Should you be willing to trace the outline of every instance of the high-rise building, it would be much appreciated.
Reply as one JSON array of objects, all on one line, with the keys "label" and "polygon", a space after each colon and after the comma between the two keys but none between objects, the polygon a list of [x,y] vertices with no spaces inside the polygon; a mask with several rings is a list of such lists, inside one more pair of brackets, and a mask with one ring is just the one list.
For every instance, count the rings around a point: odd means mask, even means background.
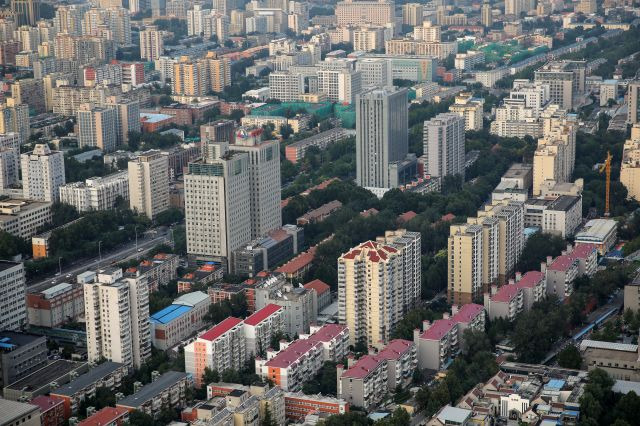
[{"label": "high-rise building", "polygon": [[60,202],[74,206],[78,212],[106,210],[114,208],[119,197],[125,200],[129,200],[129,190],[128,171],[121,171],[107,176],[90,178],[85,180],[85,182],[77,182],[69,183],[60,187]]},{"label": "high-rise building", "polygon": [[482,5],[481,10],[481,22],[483,26],[487,28],[491,28],[493,24],[493,20],[491,4],[488,0],[485,0]]},{"label": "high-rise building", "polygon": [[392,188],[397,186],[398,176],[393,177],[391,165],[402,161],[407,157],[408,149],[408,124],[407,93],[406,89],[383,88],[369,91],[357,96],[356,103],[356,157],[357,167],[356,178],[358,185],[368,188]]},{"label": "high-rise building", "polygon": [[505,0],[505,10],[504,14],[512,16],[519,17],[523,11],[524,6],[523,4],[523,0]]},{"label": "high-rise building", "polygon": [[420,298],[421,275],[420,260],[421,246],[419,233],[400,230],[390,232],[374,241],[366,241],[338,258],[338,283],[339,321],[349,328],[349,344],[363,343],[371,346],[382,347],[388,342],[396,324],[403,316]]},{"label": "high-rise building", "polygon": [[95,282],[84,284],[84,295],[88,358],[89,362],[96,362],[103,359],[124,364],[130,367],[139,368],[142,364],[151,354],[151,341],[149,319],[149,303],[147,278],[143,276],[129,278],[123,278],[122,270],[118,268],[111,268],[98,272]]},{"label": "high-rise building", "polygon": [[628,192],[628,198],[631,199],[640,200],[640,125],[634,124],[631,129],[631,138],[625,142],[623,152],[620,175],[620,182],[624,185]]},{"label": "high-rise building", "polygon": [[269,231],[279,228],[282,224],[279,142],[277,140],[261,141],[261,135],[255,137],[250,134],[257,129],[241,129],[236,132],[235,144],[230,147],[233,151],[246,152],[249,156],[251,232],[251,239],[255,239],[266,235]]},{"label": "high-rise building", "polygon": [[628,84],[627,98],[628,114],[627,123],[634,124],[640,122],[640,81],[633,81]]},{"label": "high-rise building", "polygon": [[326,94],[327,100],[338,102],[354,103],[356,97],[362,90],[362,76],[360,72],[347,68],[339,69],[322,69],[317,71],[318,83],[318,92]]},{"label": "high-rise building", "polygon": [[228,142],[207,142],[206,156],[202,160],[190,163],[184,176],[187,252],[198,258],[220,261],[227,267],[232,263],[230,258],[232,251],[251,240],[251,186],[249,169],[250,165],[249,155],[244,152],[231,151]]},{"label": "high-rise building", "polygon": [[143,153],[128,163],[129,185],[130,208],[153,219],[159,213],[169,208],[169,186],[168,157],[157,151],[152,150]]},{"label": "high-rise building", "polygon": [[430,120],[424,122],[424,128],[423,132],[425,173],[433,176],[442,178],[451,175],[460,175],[464,176],[465,171],[464,167],[465,163],[465,119],[459,115],[454,113],[441,113]]},{"label": "high-rise building", "polygon": [[0,189],[5,189],[14,186],[18,183],[19,170],[19,154],[14,148],[0,147]]},{"label": "high-rise building", "polygon": [[21,155],[21,164],[23,187],[23,194],[24,198],[31,200],[50,202],[55,202],[59,200],[59,187],[65,184],[64,156],[62,152],[58,151],[51,151],[47,144],[36,144],[33,151]]},{"label": "high-rise building", "polygon": [[27,312],[25,299],[25,295],[26,284],[24,268],[22,263],[7,261],[3,259],[0,263],[0,294],[2,294],[2,309],[0,309],[0,329],[5,330],[21,330],[26,324]]},{"label": "high-rise building", "polygon": [[395,23],[394,1],[381,0],[377,1],[365,0],[347,0],[336,3],[335,13],[339,26],[371,24],[378,26],[385,26],[390,23]]},{"label": "high-rise building", "polygon": [[455,97],[455,103],[449,107],[449,111],[463,117],[465,121],[465,130],[482,130],[483,126],[483,121],[484,101],[481,99],[475,98],[474,99],[470,93],[463,93]]},{"label": "high-rise building", "polygon": [[37,113],[46,112],[44,96],[43,83],[41,80],[33,79],[22,79],[15,82],[11,85],[11,92],[13,100],[16,105],[20,104],[27,105]]},{"label": "high-rise building", "polygon": [[141,58],[150,61],[154,61],[162,56],[164,52],[164,46],[161,31],[158,30],[157,26],[149,25],[151,26],[146,26],[144,30],[140,31],[140,50]]},{"label": "high-rise building", "polygon": [[17,104],[11,99],[7,99],[6,104],[0,104],[0,134],[16,133],[19,134],[21,142],[26,142],[28,139],[30,134],[29,119],[29,107],[25,104]]},{"label": "high-rise building", "polygon": [[129,134],[132,132],[141,132],[139,101],[135,100],[125,99],[126,98],[119,99],[116,97],[109,97],[104,105],[114,109],[116,114],[116,122],[115,126],[116,130],[116,145],[120,146],[129,142]]},{"label": "high-rise building", "polygon": [[535,72],[535,83],[549,84],[551,102],[565,109],[570,110],[574,107],[574,100],[585,92],[586,61],[561,60],[548,63]]},{"label": "high-rise building", "polygon": [[299,73],[288,72],[284,71],[274,71],[269,74],[269,80],[270,98],[277,99],[283,102],[298,101],[300,100],[300,96],[305,93],[305,80],[303,75]]},{"label": "high-rise building", "polygon": [[365,58],[357,60],[356,64],[356,70],[362,73],[362,85],[363,89],[372,89],[382,87],[393,86],[393,81],[392,66],[391,61],[381,58]]},{"label": "high-rise building", "polygon": [[403,25],[416,26],[422,25],[423,21],[423,17],[424,9],[423,5],[418,3],[407,3],[402,6],[402,11]]},{"label": "high-rise building", "polygon": [[115,150],[117,146],[117,139],[119,132],[116,126],[117,118],[116,109],[93,106],[90,104],[82,104],[76,114],[78,126],[78,147],[95,147],[107,152],[111,152]]},{"label": "high-rise building", "polygon": [[188,57],[181,57],[179,61],[173,65],[172,91],[176,94],[191,96],[200,96],[208,94],[210,91],[221,92],[231,84],[230,62],[224,58],[217,59],[215,52],[208,52],[204,59],[192,60]]},{"label": "high-rise building", "polygon": [[581,0],[575,5],[575,9],[574,7],[576,13],[582,13],[586,15],[593,14],[597,12],[597,4],[596,0]]},{"label": "high-rise building", "polygon": [[40,17],[40,0],[11,0],[10,4],[11,6],[11,11],[15,14],[16,20],[18,26],[24,25],[35,26]]}]

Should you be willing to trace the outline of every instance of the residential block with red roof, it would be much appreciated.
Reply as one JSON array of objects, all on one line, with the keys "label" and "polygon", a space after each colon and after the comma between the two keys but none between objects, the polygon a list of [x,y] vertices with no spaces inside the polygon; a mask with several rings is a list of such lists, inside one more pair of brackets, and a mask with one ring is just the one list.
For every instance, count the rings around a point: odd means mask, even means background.
[{"label": "residential block with red roof", "polygon": [[570,245],[563,251],[561,255],[552,260],[551,257],[547,257],[547,261],[541,265],[542,272],[546,274],[547,288],[547,295],[553,295],[562,301],[573,293],[573,283],[578,276],[585,275],[591,276],[596,272],[598,251],[596,244],[580,244],[574,248]]},{"label": "residential block with red roof", "polygon": [[264,353],[270,346],[271,339],[273,335],[284,330],[284,325],[285,311],[281,306],[274,304],[269,304],[248,317],[244,321],[244,330],[246,346],[246,352],[247,356],[258,355]]},{"label": "residential block with red roof", "polygon": [[123,408],[105,407],[86,419],[78,423],[78,426],[120,426],[129,420],[129,410]]},{"label": "residential block with red roof", "polygon": [[542,272],[536,271],[529,271],[523,276],[518,272],[515,279],[511,279],[508,284],[499,288],[492,286],[492,293],[485,293],[484,298],[484,305],[490,319],[503,318],[513,321],[518,313],[529,310],[534,303],[543,299],[546,295],[546,276]]},{"label": "residential block with red roof", "polygon": [[315,309],[317,313],[321,311],[331,304],[332,299],[331,298],[330,286],[318,279],[315,279],[304,285],[304,288],[315,291],[317,301]]},{"label": "residential block with red roof", "polygon": [[446,369],[455,356],[459,353],[462,338],[466,329],[484,331],[485,327],[485,311],[483,305],[473,304],[465,304],[460,309],[456,306],[452,307],[452,315],[445,313],[442,318],[433,322],[424,321],[422,333],[419,329],[414,330],[414,342],[417,347],[419,369],[428,369],[436,371]]}]

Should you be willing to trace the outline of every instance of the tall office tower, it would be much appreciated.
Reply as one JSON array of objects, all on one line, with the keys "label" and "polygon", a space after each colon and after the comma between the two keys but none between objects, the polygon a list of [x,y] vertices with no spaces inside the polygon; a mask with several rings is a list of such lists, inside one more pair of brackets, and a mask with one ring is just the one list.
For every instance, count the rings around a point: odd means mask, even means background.
[{"label": "tall office tower", "polygon": [[227,269],[232,265],[231,252],[251,240],[251,189],[249,155],[244,152],[230,151],[228,142],[207,142],[206,155],[200,160],[189,164],[188,169],[184,176],[187,252],[198,259],[220,261]]},{"label": "tall office tower", "polygon": [[127,46],[131,45],[132,41],[130,17],[130,11],[121,7],[113,7],[105,10],[104,25],[105,23],[112,34],[112,38],[119,46]]},{"label": "tall office tower", "polygon": [[5,330],[20,330],[26,325],[27,317],[27,312],[25,298],[26,282],[24,268],[22,263],[7,261],[3,259],[0,263],[0,295],[2,295],[2,309],[0,309],[0,329]]},{"label": "tall office tower", "polygon": [[392,1],[381,0],[377,1],[357,0],[347,0],[336,3],[335,13],[339,26],[358,25],[369,24],[379,26],[384,26],[390,23],[395,23],[395,14],[394,9],[395,3]]},{"label": "tall office tower", "polygon": [[104,359],[137,368],[151,355],[151,341],[149,319],[148,281],[146,276],[127,278],[123,278],[121,269],[113,268],[98,272],[96,282],[84,284],[84,296],[87,339],[88,361],[95,362]]},{"label": "tall office tower", "polygon": [[628,192],[627,198],[640,201],[640,125],[634,124],[631,129],[631,137],[624,143],[622,158],[620,176],[620,182],[624,185]]},{"label": "tall office tower", "polygon": [[57,33],[65,33],[71,35],[82,35],[82,22],[83,16],[86,10],[86,6],[76,5],[61,5],[57,7],[53,21],[54,27]]},{"label": "tall office tower", "polygon": [[483,226],[474,224],[451,225],[448,243],[448,283],[447,288],[448,302],[455,305],[468,304],[481,297],[483,288]]},{"label": "tall office tower", "polygon": [[14,99],[7,99],[6,104],[0,104],[0,134],[4,134],[14,132],[20,135],[21,142],[26,142],[28,139],[30,134],[29,119],[29,107],[25,104],[15,104]]},{"label": "tall office tower", "polygon": [[43,81],[31,78],[30,78],[28,79],[24,79],[18,80],[11,85],[11,94],[15,104],[21,104],[28,105],[30,109],[34,110],[37,113],[41,113],[46,111],[44,99],[44,94]]},{"label": "tall office tower", "polygon": [[634,124],[640,122],[640,81],[633,81],[628,84],[627,101],[628,110],[628,114],[627,123]]},{"label": "tall office tower", "polygon": [[236,133],[235,144],[230,147],[233,151],[246,152],[249,156],[250,194],[251,234],[251,240],[264,236],[270,231],[281,227],[282,223],[279,143],[278,140],[261,141],[261,132],[254,136],[256,129],[241,129]]},{"label": "tall office tower", "polygon": [[159,151],[151,150],[143,153],[128,163],[130,208],[153,219],[159,213],[166,210],[169,206],[169,183],[168,158]]},{"label": "tall office tower", "polygon": [[406,89],[383,88],[369,91],[357,96],[356,105],[356,155],[357,167],[356,180],[359,185],[366,188],[392,188],[398,185],[392,185],[397,179],[392,176],[391,164],[404,160],[408,152],[408,120],[407,93]]},{"label": "tall office tower", "polygon": [[484,0],[484,1],[481,8],[481,22],[483,26],[487,28],[491,28],[493,24],[493,20],[491,4],[488,0]]},{"label": "tall office tower", "polygon": [[509,15],[517,17],[519,17],[523,11],[523,0],[505,0],[505,15]]},{"label": "tall office tower", "polygon": [[18,26],[24,25],[35,26],[40,17],[40,0],[11,0],[10,4],[11,6],[11,11],[15,14],[16,20]]},{"label": "tall office tower", "polygon": [[423,18],[424,8],[422,4],[416,3],[407,3],[402,6],[402,21],[403,25],[415,26],[419,26],[423,24]]},{"label": "tall office tower", "polygon": [[[338,280],[339,322],[349,327],[349,344],[363,343],[370,346],[381,347],[387,342],[397,323],[403,316],[420,298],[420,293],[415,291],[420,285],[420,234],[401,230],[389,238],[382,237],[381,241],[366,241],[338,258]],[[397,238],[398,244],[393,243]]]},{"label": "tall office tower", "polygon": [[19,155],[15,149],[6,147],[0,147],[0,189],[4,189],[12,187],[18,184],[19,168]]},{"label": "tall office tower", "polygon": [[391,62],[385,59],[371,58],[364,58],[358,60],[356,63],[356,70],[362,73],[362,87],[365,89],[372,89],[382,87],[393,86],[393,79]]},{"label": "tall office tower", "polygon": [[151,26],[146,26],[144,30],[140,31],[140,46],[141,58],[150,61],[154,61],[163,55],[164,51],[163,39],[161,33],[156,26],[150,25]]},{"label": "tall office tower", "polygon": [[47,144],[36,144],[33,151],[21,155],[21,164],[23,187],[23,195],[25,199],[49,202],[55,202],[59,200],[59,187],[65,184],[64,157],[62,152],[58,151],[51,151]]},{"label": "tall office tower", "polygon": [[141,132],[139,101],[135,100],[124,99],[118,99],[114,96],[108,98],[105,104],[108,108],[113,108],[116,113],[116,145],[120,146],[129,142],[129,134],[132,132]]},{"label": "tall office tower", "polygon": [[107,152],[111,152],[116,149],[118,132],[116,127],[117,117],[116,109],[93,106],[90,104],[82,104],[76,114],[78,129],[78,145],[80,148],[87,147],[95,147]]},{"label": "tall office tower", "polygon": [[550,99],[552,103],[556,104],[565,109],[569,110],[573,108],[574,104],[574,99],[583,94],[585,90],[586,61],[561,60],[548,63],[536,71],[534,79],[536,83],[548,84],[550,88]]},{"label": "tall office tower", "polygon": [[450,175],[460,175],[464,177],[465,169],[465,119],[457,114],[453,113],[442,113],[424,123],[423,138],[424,146],[423,150],[424,154],[425,173],[436,177],[443,178]]}]

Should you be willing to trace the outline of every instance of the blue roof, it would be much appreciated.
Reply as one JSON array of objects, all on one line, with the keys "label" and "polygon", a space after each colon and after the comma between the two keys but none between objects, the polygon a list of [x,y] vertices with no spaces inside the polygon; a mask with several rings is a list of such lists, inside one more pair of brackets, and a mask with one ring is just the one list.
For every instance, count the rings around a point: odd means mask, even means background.
[{"label": "blue roof", "polygon": [[565,383],[565,381],[564,380],[556,379],[552,379],[543,387],[546,389],[552,389],[559,390],[563,388]]},{"label": "blue roof", "polygon": [[169,306],[154,314],[150,317],[150,321],[155,323],[164,324],[168,323],[190,311],[193,308],[190,306],[173,304]]}]

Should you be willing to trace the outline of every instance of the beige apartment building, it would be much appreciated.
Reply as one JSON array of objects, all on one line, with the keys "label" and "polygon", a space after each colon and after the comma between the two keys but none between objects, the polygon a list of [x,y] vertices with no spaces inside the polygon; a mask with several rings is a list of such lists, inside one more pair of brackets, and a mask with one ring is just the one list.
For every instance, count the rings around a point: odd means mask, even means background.
[{"label": "beige apartment building", "polygon": [[416,3],[407,3],[402,6],[403,25],[416,26],[422,25],[423,21],[424,7],[422,4]]},{"label": "beige apartment building", "polygon": [[169,185],[168,162],[167,157],[158,151],[151,150],[143,153],[139,156],[128,163],[129,191],[130,208],[153,219],[159,213],[169,208]]},{"label": "beige apartment building", "polygon": [[447,58],[450,55],[458,53],[458,47],[457,42],[436,42],[422,41],[411,39],[393,39],[385,42],[385,54],[395,56],[407,55],[430,56],[443,60]]},{"label": "beige apartment building", "polygon": [[483,127],[483,111],[484,103],[481,99],[473,98],[472,93],[463,93],[455,97],[455,103],[449,107],[449,111],[459,115],[465,119],[465,130],[481,130]]},{"label": "beige apartment building", "polygon": [[178,62],[173,65],[173,74],[172,85],[173,93],[182,95],[193,96],[200,96],[207,95],[210,91],[221,92],[231,84],[231,70],[229,61],[225,58],[217,59],[215,52],[208,52],[205,57],[197,60],[192,60],[186,56],[181,57]]},{"label": "beige apartment building", "polygon": [[399,230],[394,233],[388,233],[377,241],[370,241],[363,243],[344,254],[338,260],[338,279],[339,321],[350,329],[349,343],[354,344],[361,341],[371,346],[382,347],[387,342],[396,324],[420,297],[421,274],[420,269],[420,233]]},{"label": "beige apartment building", "polygon": [[82,104],[76,114],[78,126],[78,145],[80,148],[87,147],[95,147],[107,152],[115,151],[117,144],[117,138],[118,130],[116,126],[117,122],[117,114],[115,109],[99,107],[88,104]]},{"label": "beige apartment building", "polygon": [[162,56],[164,52],[164,47],[162,33],[156,26],[149,25],[151,26],[146,26],[144,30],[140,31],[140,48],[141,58],[150,61],[154,61]]},{"label": "beige apartment building", "polygon": [[620,178],[620,182],[624,185],[628,192],[628,198],[633,198],[640,201],[640,125],[634,124],[631,130],[631,138],[626,141],[624,145],[621,167]]},{"label": "beige apartment building", "polygon": [[358,25],[369,24],[383,26],[395,22],[394,2],[385,0],[373,1],[362,1],[347,0],[336,3],[335,16],[336,14],[338,26]]}]

